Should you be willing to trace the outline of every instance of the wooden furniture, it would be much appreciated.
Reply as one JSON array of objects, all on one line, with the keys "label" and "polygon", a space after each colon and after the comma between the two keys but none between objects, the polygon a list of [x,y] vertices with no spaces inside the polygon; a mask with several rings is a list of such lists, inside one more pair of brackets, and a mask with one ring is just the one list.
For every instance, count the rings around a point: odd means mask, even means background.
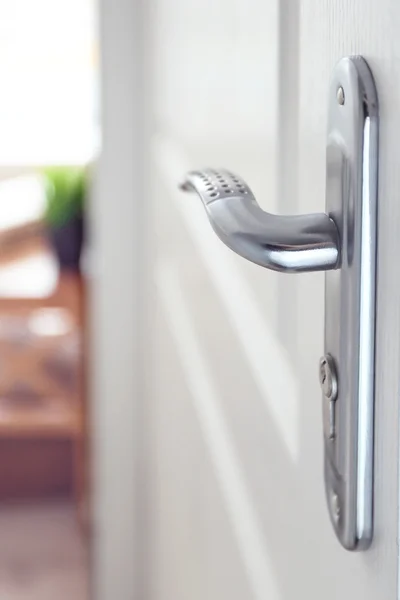
[{"label": "wooden furniture", "polygon": [[[54,273],[55,266],[52,262],[51,251],[42,235],[36,233],[0,256],[0,281],[3,269],[24,273],[23,262],[35,259],[35,264],[51,270],[48,275],[55,285],[52,292],[44,296],[12,296],[12,290],[6,290],[7,296],[0,295],[0,470],[4,459],[10,476],[0,480],[0,499],[9,496],[37,495],[54,492],[64,493],[68,491],[68,481],[72,476],[73,490],[80,513],[84,502],[85,461],[84,398],[82,353],[83,339],[83,280],[79,274],[66,272]],[[44,273],[29,274],[45,282],[44,289],[49,288]],[[27,448],[24,461],[22,448]],[[23,476],[23,482],[18,476],[18,469]],[[42,468],[43,462],[48,465],[48,469]],[[10,466],[10,460],[14,465],[14,471]]]}]

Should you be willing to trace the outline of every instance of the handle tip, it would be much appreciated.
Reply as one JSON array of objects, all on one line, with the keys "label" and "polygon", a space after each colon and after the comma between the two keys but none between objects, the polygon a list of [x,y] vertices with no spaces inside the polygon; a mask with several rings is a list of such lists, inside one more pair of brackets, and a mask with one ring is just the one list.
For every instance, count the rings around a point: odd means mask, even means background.
[{"label": "handle tip", "polygon": [[186,179],[182,179],[178,184],[178,189],[182,191],[187,192],[193,191],[193,186],[189,180],[185,178]]}]

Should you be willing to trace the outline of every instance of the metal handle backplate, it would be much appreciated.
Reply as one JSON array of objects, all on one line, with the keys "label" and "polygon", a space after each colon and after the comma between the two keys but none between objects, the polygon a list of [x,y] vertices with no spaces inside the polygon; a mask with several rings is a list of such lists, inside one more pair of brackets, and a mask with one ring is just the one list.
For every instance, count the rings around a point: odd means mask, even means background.
[{"label": "metal handle backplate", "polygon": [[188,173],[181,188],[198,192],[211,224],[219,238],[234,251],[252,262],[276,271],[297,272],[325,270],[325,353],[320,363],[320,380],[323,392],[324,458],[325,484],[330,517],[337,536],[344,547],[351,550],[368,548],[372,538],[373,510],[373,433],[375,334],[375,294],[378,157],[378,102],[373,78],[366,62],[360,56],[341,59],[334,69],[329,92],[326,162],[326,213],[294,216],[277,216],[263,211],[246,183],[239,177],[224,169],[206,169]]},{"label": "metal handle backplate", "polygon": [[378,99],[372,75],[365,61],[359,57],[341,59],[333,73],[329,95],[326,180],[326,209],[336,223],[341,241],[341,268],[336,272],[327,272],[325,276],[325,355],[332,357],[337,375],[337,398],[333,402],[323,393],[325,464],[325,486],[331,520],[340,542],[348,549],[366,549],[371,543],[373,532],[373,453],[374,419],[375,325],[375,296],[376,274],[378,168]]}]

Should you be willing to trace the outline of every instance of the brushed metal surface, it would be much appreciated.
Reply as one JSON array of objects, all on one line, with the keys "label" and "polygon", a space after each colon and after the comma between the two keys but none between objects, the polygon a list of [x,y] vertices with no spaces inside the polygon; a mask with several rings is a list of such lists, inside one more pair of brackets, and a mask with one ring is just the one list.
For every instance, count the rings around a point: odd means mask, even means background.
[{"label": "brushed metal surface", "polygon": [[186,175],[181,188],[187,191],[195,191],[201,198],[211,225],[218,236],[233,251],[256,264],[276,271],[287,272],[299,272],[335,269],[339,261],[339,244],[337,230],[332,220],[324,213],[290,216],[280,216],[271,214],[261,209],[249,187],[239,176],[224,169],[206,169],[190,172]]},{"label": "brushed metal surface", "polygon": [[[349,57],[341,60],[334,69],[329,94],[328,127],[327,138],[326,211],[335,222],[341,239],[341,260],[340,269],[325,274],[325,353],[332,356],[338,371],[338,396],[334,406],[335,434],[333,438],[324,427],[325,469],[325,481],[328,507],[334,529],[343,547],[352,550],[366,549],[372,540],[373,530],[373,432],[375,349],[375,293],[378,159],[378,101],[373,79],[366,62],[360,57]],[[341,87],[343,96],[343,102],[338,102],[338,91]],[[330,409],[324,397],[323,408],[325,414]],[[331,415],[324,414],[324,424],[330,421]]]}]

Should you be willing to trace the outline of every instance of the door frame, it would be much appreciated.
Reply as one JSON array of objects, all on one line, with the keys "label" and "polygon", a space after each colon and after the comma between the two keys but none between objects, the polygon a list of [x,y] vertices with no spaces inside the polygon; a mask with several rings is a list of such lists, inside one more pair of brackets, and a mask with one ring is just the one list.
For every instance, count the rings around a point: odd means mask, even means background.
[{"label": "door frame", "polygon": [[144,203],[146,126],[143,119],[146,95],[144,81],[145,2],[140,0],[100,0],[99,7],[101,126],[102,138],[101,150],[94,168],[93,196],[90,208],[91,235],[88,315],[90,331],[90,359],[92,490],[91,504],[93,519],[93,532],[91,560],[92,597],[100,600],[139,598],[140,574],[140,536],[137,516],[141,500],[138,494],[140,477],[139,450],[142,351],[141,292],[146,263],[144,257],[146,212]]}]

